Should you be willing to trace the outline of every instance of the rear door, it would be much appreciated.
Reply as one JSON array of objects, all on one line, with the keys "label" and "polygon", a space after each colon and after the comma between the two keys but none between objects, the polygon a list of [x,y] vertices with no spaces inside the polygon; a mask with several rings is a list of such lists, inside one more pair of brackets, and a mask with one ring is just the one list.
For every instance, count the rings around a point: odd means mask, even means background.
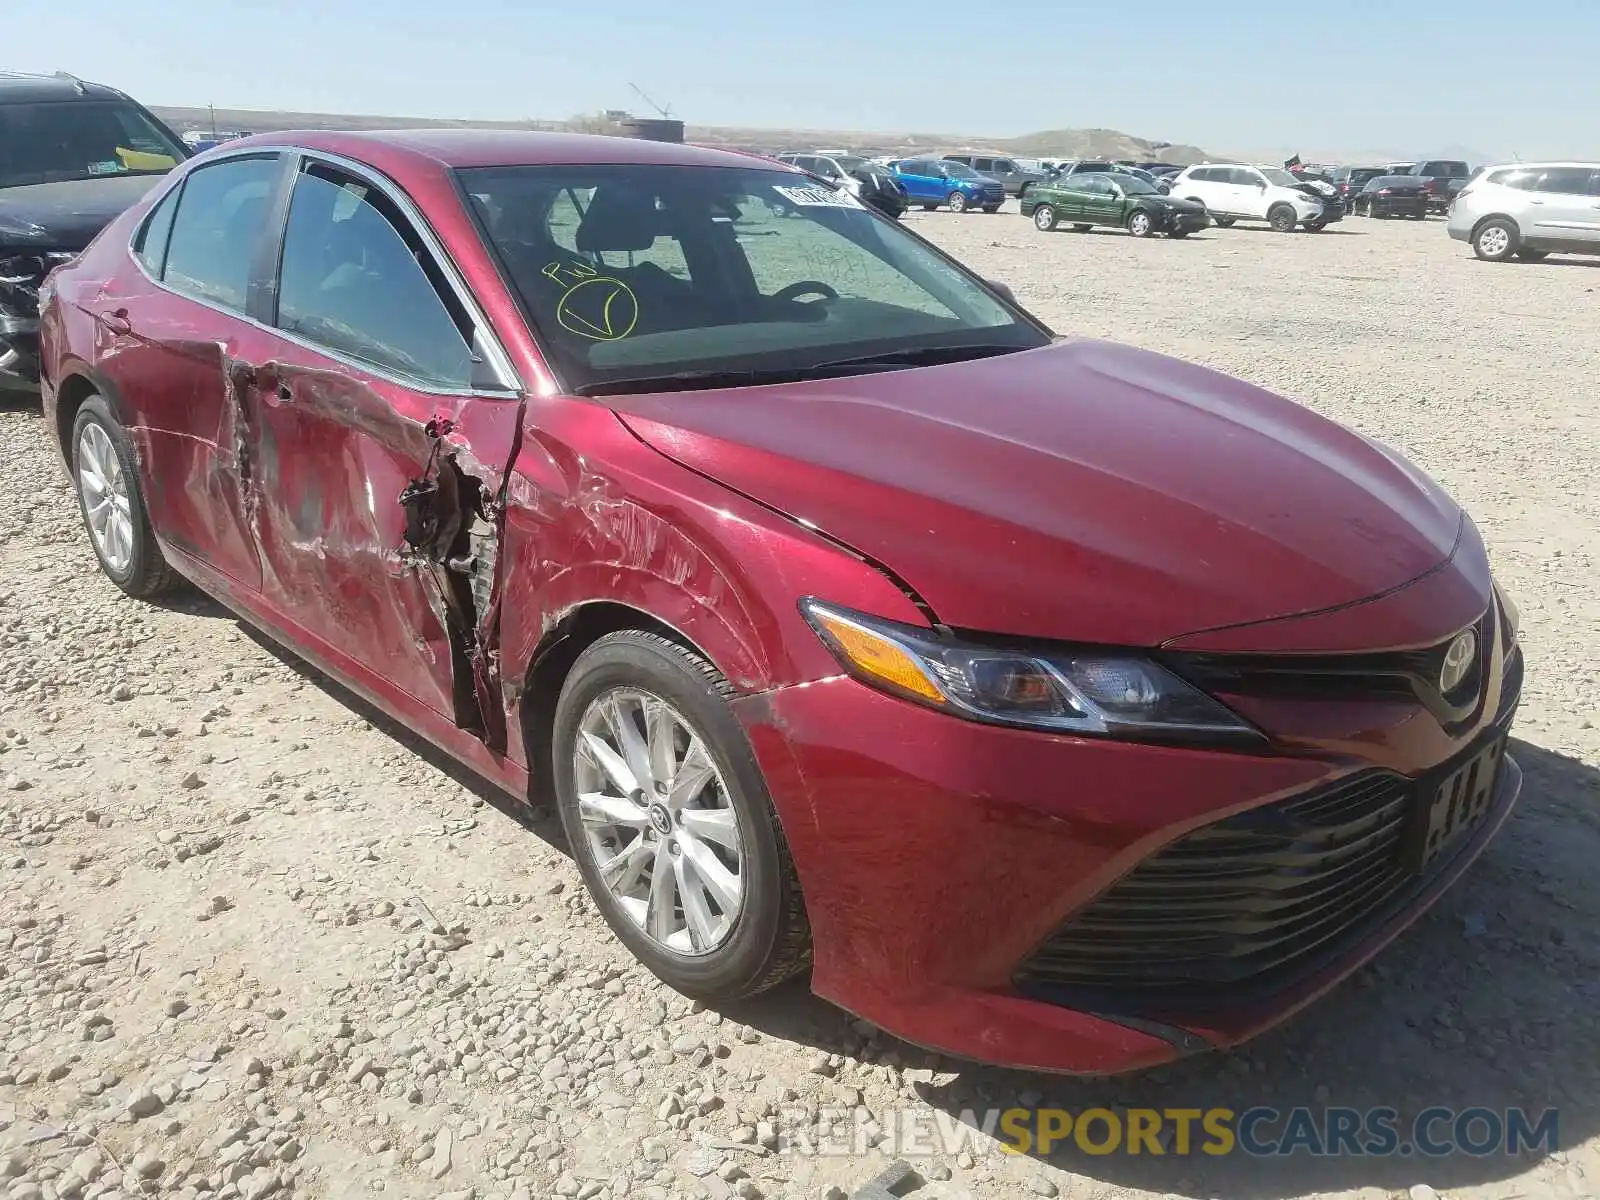
[{"label": "rear door", "polygon": [[161,540],[248,592],[259,585],[259,568],[247,514],[250,469],[237,387],[241,365],[253,351],[258,331],[245,317],[253,298],[251,282],[268,247],[263,232],[284,169],[285,155],[269,152],[231,157],[193,169],[154,207],[132,246],[141,274],[122,274],[103,291],[95,311],[109,335],[96,367],[122,407],[122,418],[138,448],[151,522]]},{"label": "rear door", "polygon": [[251,452],[263,594],[268,603],[318,641],[335,664],[405,693],[476,734],[493,749],[504,748],[503,711],[491,656],[498,599],[498,489],[516,448],[520,403],[512,370],[457,274],[400,193],[374,175],[307,155],[297,159],[280,217],[281,255],[266,317],[276,331],[252,366]]}]

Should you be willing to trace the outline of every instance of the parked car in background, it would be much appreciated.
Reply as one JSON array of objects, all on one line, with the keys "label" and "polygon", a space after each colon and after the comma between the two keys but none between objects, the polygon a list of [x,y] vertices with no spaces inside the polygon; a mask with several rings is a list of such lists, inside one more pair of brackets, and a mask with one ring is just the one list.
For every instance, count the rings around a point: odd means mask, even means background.
[{"label": "parked car in background", "polygon": [[1409,174],[1417,164],[1413,162],[1394,162],[1385,164],[1384,171],[1389,174]]},{"label": "parked car in background", "polygon": [[1203,205],[1166,196],[1153,185],[1129,173],[1097,172],[1071,176],[1038,184],[1021,198],[1022,211],[1042,231],[1051,231],[1060,223],[1070,224],[1081,232],[1098,225],[1126,229],[1132,236],[1142,238],[1158,232],[1178,240],[1210,224]]},{"label": "parked car in background", "polygon": [[1430,211],[1441,213],[1446,211],[1455,197],[1465,185],[1471,174],[1468,164],[1460,160],[1429,160],[1415,165],[1407,174],[1421,180]]},{"label": "parked car in background", "polygon": [[1334,186],[1347,210],[1350,211],[1353,200],[1361,191],[1369,180],[1389,174],[1385,168],[1376,166],[1340,166],[1333,171],[1329,178],[1330,183]]},{"label": "parked car in background", "polygon": [[1458,193],[1448,215],[1447,228],[1450,238],[1469,242],[1478,258],[1499,262],[1515,257],[1536,262],[1551,253],[1600,255],[1600,163],[1550,162],[1492,166]]},{"label": "parked car in background", "polygon": [[894,219],[898,219],[909,204],[909,198],[903,185],[896,179],[892,170],[858,156],[786,153],[776,156],[776,161],[799,167],[835,185],[847,188],[864,202]]},{"label": "parked car in background", "polygon": [[[506,791],[509,805],[554,803],[590,900],[623,946],[674,990],[719,1008],[806,973],[815,993],[890,1034],[954,1059],[1103,1075],[1240,1043],[1298,1013],[1376,955],[1467,870],[1513,813],[1522,778],[1508,743],[1523,679],[1515,610],[1501,595],[1476,526],[1439,485],[1396,453],[1280,396],[1193,363],[1083,337],[1063,341],[950,256],[793,168],[690,146],[583,135],[434,129],[260,136],[194,159],[46,283],[44,419],[81,504],[86,540],[113,587],[149,597],[184,577],[409,730]],[[766,203],[775,193],[804,203],[782,219]]]},{"label": "parked car in background", "polygon": [[[1239,220],[1263,221],[1278,232],[1290,232],[1298,227],[1314,233],[1343,218],[1343,207],[1336,195],[1324,194],[1312,182],[1302,182],[1283,168],[1237,164],[1207,164],[1188,167],[1172,181],[1171,195],[1203,203],[1217,224],[1226,228]],[[1321,187],[1331,193],[1332,188],[1325,184]]]},{"label": "parked car in background", "polygon": [[144,108],[119,90],[63,75],[32,75],[0,71],[0,390],[31,392],[38,382],[38,291],[47,274],[85,248],[104,225],[141,197],[176,164],[190,156],[181,139]]},{"label": "parked car in background", "polygon": [[1421,180],[1409,175],[1379,175],[1368,180],[1352,202],[1352,212],[1356,215],[1378,218],[1407,217],[1425,220],[1429,210],[1428,197]]},{"label": "parked car in background", "polygon": [[999,180],[1008,195],[1021,195],[1031,186],[1048,177],[1043,171],[1026,169],[1016,160],[1001,156],[961,154],[949,154],[942,156],[943,161],[962,163],[982,175]]},{"label": "parked car in background", "polygon": [[1005,200],[1004,187],[999,181],[980,174],[965,164],[929,158],[902,159],[893,166],[894,177],[905,189],[910,203],[919,204],[928,212],[945,205],[958,214],[977,208],[990,213],[997,212]]}]

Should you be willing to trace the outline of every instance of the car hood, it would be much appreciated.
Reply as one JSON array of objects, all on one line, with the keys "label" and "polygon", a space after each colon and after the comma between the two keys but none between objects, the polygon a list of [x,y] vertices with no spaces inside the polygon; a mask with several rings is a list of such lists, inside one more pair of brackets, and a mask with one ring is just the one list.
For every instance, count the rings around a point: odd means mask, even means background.
[{"label": "car hood", "polygon": [[109,176],[55,183],[27,185],[0,189],[0,244],[48,247],[69,250],[82,250],[107,224],[162,181],[162,174]]},{"label": "car hood", "polygon": [[1200,366],[1105,342],[1079,341],[959,364],[757,388],[606,398],[634,434],[669,458],[814,528],[882,565],[923,599],[943,624],[1006,634],[1150,647],[1189,633],[1336,608],[1400,587],[1450,558],[1463,514],[1435,484],[1384,449],[1286,399]]},{"label": "car hood", "polygon": [[1197,214],[1205,212],[1205,206],[1199,202],[1171,196],[1164,194],[1159,194],[1152,196],[1147,195],[1137,198],[1142,201],[1161,205],[1174,211],[1184,213]]}]

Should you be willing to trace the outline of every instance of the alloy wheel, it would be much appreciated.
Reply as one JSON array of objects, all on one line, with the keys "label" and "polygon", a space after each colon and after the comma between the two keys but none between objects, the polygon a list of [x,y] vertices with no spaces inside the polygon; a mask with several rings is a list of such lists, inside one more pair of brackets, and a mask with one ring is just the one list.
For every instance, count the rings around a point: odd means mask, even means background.
[{"label": "alloy wheel", "polygon": [[1483,230],[1478,239],[1479,248],[1486,257],[1497,258],[1507,254],[1510,244],[1510,233],[1501,226],[1495,225]]},{"label": "alloy wheel", "polygon": [[134,554],[134,527],[128,483],[119,458],[105,429],[96,422],[83,424],[77,451],[77,482],[95,547],[108,568],[118,574],[128,570]]},{"label": "alloy wheel", "polygon": [[711,953],[726,941],[744,904],[743,844],[739,821],[726,784],[709,751],[706,740],[678,710],[660,697],[634,688],[614,688],[593,699],[582,716],[574,749],[574,784],[587,848],[602,881],[623,913],[653,941],[675,954],[693,957]]}]

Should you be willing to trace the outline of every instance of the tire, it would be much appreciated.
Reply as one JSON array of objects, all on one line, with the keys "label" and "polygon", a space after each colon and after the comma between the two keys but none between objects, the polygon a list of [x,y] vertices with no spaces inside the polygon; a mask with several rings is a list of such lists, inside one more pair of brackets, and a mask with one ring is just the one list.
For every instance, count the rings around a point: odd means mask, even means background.
[{"label": "tire", "polygon": [[1054,208],[1048,204],[1040,204],[1033,211],[1032,218],[1035,225],[1040,231],[1048,232],[1056,229],[1057,217]]},{"label": "tire", "polygon": [[[174,588],[181,581],[166,561],[152,531],[143,497],[135,451],[126,433],[101,395],[91,395],[77,411],[69,451],[75,490],[89,540],[103,573],[123,592],[133,597],[151,597]],[[98,533],[91,512],[104,515],[105,524]]]},{"label": "tire", "polygon": [[1322,232],[1326,227],[1326,222],[1317,221],[1319,222],[1307,222],[1304,227],[1308,232],[1317,233]]},{"label": "tire", "polygon": [[1494,217],[1484,221],[1474,230],[1471,243],[1475,255],[1484,261],[1503,262],[1513,257],[1520,248],[1520,233],[1515,223],[1503,217]]},{"label": "tire", "polygon": [[998,212],[1001,206],[999,205],[983,205],[983,211],[988,214],[993,214]]},{"label": "tire", "polygon": [[1141,210],[1136,210],[1128,216],[1127,225],[1128,231],[1133,238],[1144,238],[1149,237],[1153,230],[1153,222],[1148,212]]},{"label": "tire", "polygon": [[1215,225],[1221,228],[1228,228],[1233,226],[1236,222],[1236,218],[1225,216],[1217,216],[1213,218]]},{"label": "tire", "polygon": [[[630,630],[603,636],[579,655],[566,678],[556,708],[551,740],[557,804],[575,859],[592,898],[617,937],[653,973],[679,992],[709,1003],[727,1003],[765,991],[808,967],[811,957],[810,929],[797,874],[756,758],[728,702],[734,690],[712,664],[681,645],[652,633]],[[591,750],[578,760],[580,733],[599,730],[615,761],[623,736],[615,720],[627,723],[649,745],[641,720],[644,703],[654,703],[669,734],[674,778],[680,778],[695,738],[704,749],[709,773],[693,794],[672,800],[664,789],[650,788],[648,809],[629,798],[644,797],[639,786],[627,795]],[[739,888],[737,904],[712,914],[713,891],[703,888],[692,906],[689,893],[674,887],[670,905],[651,906],[658,864],[675,868],[670,878],[716,879]],[[624,867],[627,890],[644,889],[646,898],[619,899],[602,877],[599,858],[622,833],[621,854],[639,846],[639,856]],[[611,797],[610,813],[640,813],[639,825],[587,824],[578,799],[580,784]],[[682,817],[692,811],[730,815],[717,836],[696,836]],[[715,936],[708,942],[692,934],[692,907]],[[693,867],[710,853],[721,870],[702,874]],[[728,867],[727,836],[738,845],[734,870]],[[656,912],[666,914],[654,934],[645,928]],[[621,705],[607,719],[606,700]],[[655,761],[650,749],[640,749],[645,763]]]},{"label": "tire", "polygon": [[1278,204],[1269,209],[1267,216],[1268,224],[1275,232],[1284,233],[1293,232],[1298,223],[1298,219],[1292,206],[1285,204]]},{"label": "tire", "polygon": [[947,199],[948,206],[953,213],[961,214],[968,210],[968,200],[964,193],[952,190]]},{"label": "tire", "polygon": [[1092,231],[1094,225],[1086,223],[1073,223],[1073,231],[1080,233],[1086,233]]},{"label": "tire", "polygon": [[924,203],[922,206],[923,210],[927,212],[937,211],[938,205],[929,203]]},{"label": "tire", "polygon": [[1516,250],[1515,255],[1519,260],[1531,262],[1543,261],[1548,255],[1548,251],[1525,248]]},{"label": "tire", "polygon": [[1170,239],[1179,240],[1186,238],[1192,231],[1187,228],[1179,226],[1175,226],[1167,231],[1167,235]]}]

